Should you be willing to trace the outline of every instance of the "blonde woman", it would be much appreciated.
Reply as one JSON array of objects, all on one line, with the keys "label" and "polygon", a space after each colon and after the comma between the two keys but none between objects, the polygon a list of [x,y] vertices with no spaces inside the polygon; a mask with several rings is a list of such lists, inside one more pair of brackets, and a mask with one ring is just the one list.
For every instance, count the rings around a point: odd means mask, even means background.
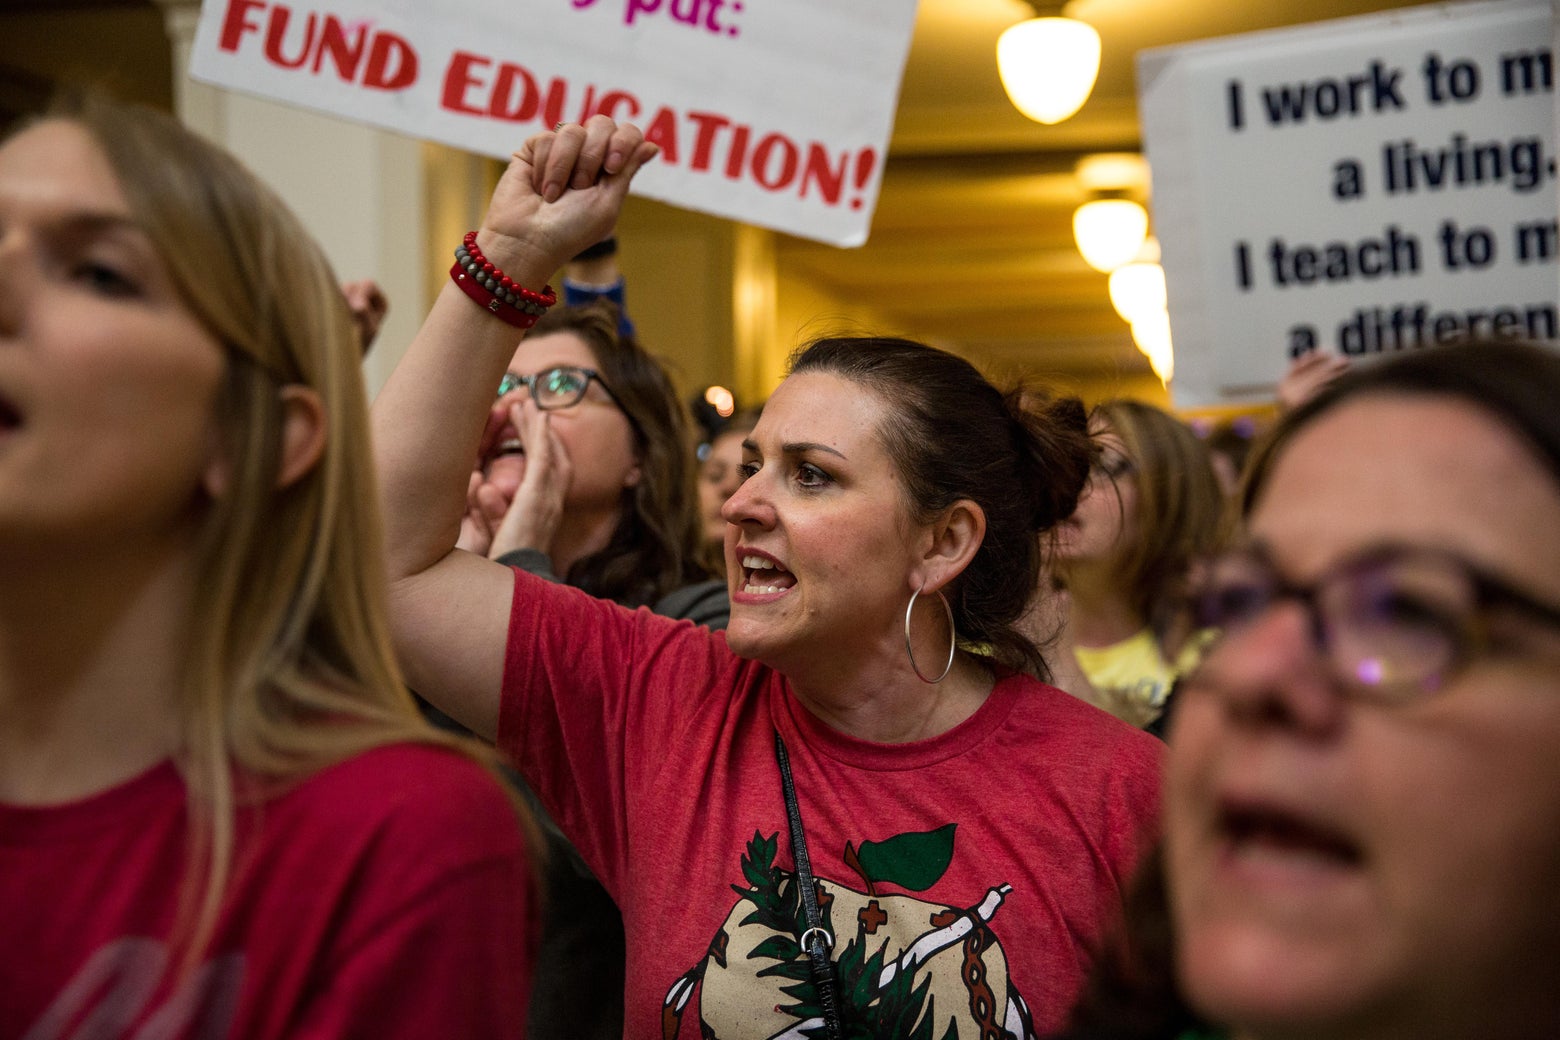
[{"label": "blonde woman", "polygon": [[0,145],[0,599],[0,916],[8,939],[0,953],[0,1037],[492,1037],[516,1035],[525,1015],[535,900],[522,822],[487,767],[419,721],[387,646],[380,539],[353,322],[324,257],[283,205],[234,161],[157,113],[86,100],[25,127]]},{"label": "blonde woman", "polygon": [[[1052,653],[1058,685],[1135,724],[1146,727],[1160,719],[1179,673],[1196,659],[1197,637],[1167,657],[1160,646],[1166,606],[1179,601],[1188,572],[1198,558],[1216,548],[1221,534],[1222,494],[1206,445],[1173,415],[1142,402],[1115,400],[1095,407],[1089,425],[1100,449],[1075,514],[1058,527],[1055,544],[1055,577],[1065,589],[1065,634]],[[1039,593],[1043,601],[1054,594],[1049,586]]]}]

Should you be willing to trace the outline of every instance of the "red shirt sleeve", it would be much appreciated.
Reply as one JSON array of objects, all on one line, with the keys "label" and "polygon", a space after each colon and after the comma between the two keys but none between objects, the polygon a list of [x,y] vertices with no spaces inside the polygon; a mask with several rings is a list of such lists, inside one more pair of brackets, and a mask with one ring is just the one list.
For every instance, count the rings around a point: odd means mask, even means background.
[{"label": "red shirt sleeve", "polygon": [[737,658],[726,646],[723,635],[685,620],[671,620],[643,608],[632,610],[518,570],[510,622],[497,741],[609,892],[617,896],[628,840],[628,806],[634,791],[644,789],[644,774],[686,747],[698,746],[700,756],[708,754],[707,745],[691,734],[694,726],[707,727],[725,712],[737,683],[753,680],[761,666]]}]

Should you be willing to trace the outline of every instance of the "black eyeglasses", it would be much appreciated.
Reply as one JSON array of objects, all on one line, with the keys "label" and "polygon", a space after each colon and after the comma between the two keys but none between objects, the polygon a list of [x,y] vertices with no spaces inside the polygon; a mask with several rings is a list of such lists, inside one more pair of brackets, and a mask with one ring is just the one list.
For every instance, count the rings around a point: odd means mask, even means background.
[{"label": "black eyeglasses", "polygon": [[1310,584],[1302,585],[1283,578],[1264,554],[1256,549],[1234,551],[1210,561],[1190,600],[1196,625],[1220,631],[1220,639],[1242,632],[1279,601],[1293,598],[1307,609],[1313,637],[1339,681],[1349,688],[1390,700],[1407,701],[1439,690],[1447,678],[1489,650],[1488,615],[1493,609],[1513,609],[1549,626],[1560,628],[1560,606],[1543,603],[1448,551],[1388,546],[1342,561]]},{"label": "black eyeglasses", "polygon": [[497,395],[499,399],[523,386],[527,388],[536,406],[544,411],[567,408],[579,403],[587,393],[591,380],[597,382],[621,410],[621,404],[612,390],[596,370],[577,366],[556,366],[528,376],[507,371],[499,385]]}]

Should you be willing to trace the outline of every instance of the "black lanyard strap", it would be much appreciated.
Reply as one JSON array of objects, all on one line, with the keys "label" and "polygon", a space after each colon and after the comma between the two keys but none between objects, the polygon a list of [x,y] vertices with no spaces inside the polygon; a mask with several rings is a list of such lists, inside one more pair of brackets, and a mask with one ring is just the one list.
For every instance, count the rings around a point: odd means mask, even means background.
[{"label": "black lanyard strap", "polygon": [[816,890],[786,747],[777,729],[775,736],[775,753],[780,772],[796,869],[796,880],[807,927],[798,939],[801,947],[808,957],[828,1040],[842,1040],[843,1033],[838,1003],[835,966],[828,956],[835,940],[822,925]]}]

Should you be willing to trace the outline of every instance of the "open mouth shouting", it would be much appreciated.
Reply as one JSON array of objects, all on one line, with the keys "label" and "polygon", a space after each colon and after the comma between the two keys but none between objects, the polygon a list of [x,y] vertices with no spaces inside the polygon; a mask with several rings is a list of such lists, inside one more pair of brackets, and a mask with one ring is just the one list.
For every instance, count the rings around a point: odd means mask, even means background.
[{"label": "open mouth shouting", "polygon": [[1359,867],[1363,861],[1362,848],[1345,833],[1326,823],[1277,806],[1256,802],[1227,800],[1221,804],[1217,822],[1218,830],[1227,854],[1233,863],[1256,865],[1306,871],[1347,871]]},{"label": "open mouth shouting", "polygon": [[750,550],[742,550],[740,556],[742,570],[741,593],[752,596],[761,596],[779,594],[787,591],[795,585],[795,577],[770,556]]},{"label": "open mouth shouting", "polygon": [[482,461],[482,469],[486,480],[499,489],[506,498],[512,497],[516,492],[524,476],[527,458],[523,442],[513,428],[503,430],[499,439],[488,448]]}]

